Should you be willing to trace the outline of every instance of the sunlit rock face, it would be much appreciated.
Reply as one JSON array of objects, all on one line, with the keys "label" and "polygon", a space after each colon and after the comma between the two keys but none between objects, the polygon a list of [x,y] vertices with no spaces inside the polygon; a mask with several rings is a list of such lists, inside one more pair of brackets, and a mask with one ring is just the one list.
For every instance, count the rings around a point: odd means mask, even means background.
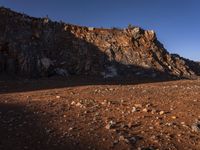
[{"label": "sunlit rock face", "polygon": [[200,67],[198,63],[182,58],[177,55],[170,55],[163,46],[157,39],[155,32],[151,30],[144,30],[138,27],[131,27],[124,29],[108,29],[88,27],[83,27],[67,24],[60,22],[53,22],[47,18],[35,18],[22,14],[17,13],[5,8],[0,8],[0,73],[5,73],[28,77],[43,77],[55,75],[69,76],[76,75],[90,75],[101,76],[107,78],[121,76],[146,76],[159,77],[159,75],[182,77],[193,77],[199,74]]}]

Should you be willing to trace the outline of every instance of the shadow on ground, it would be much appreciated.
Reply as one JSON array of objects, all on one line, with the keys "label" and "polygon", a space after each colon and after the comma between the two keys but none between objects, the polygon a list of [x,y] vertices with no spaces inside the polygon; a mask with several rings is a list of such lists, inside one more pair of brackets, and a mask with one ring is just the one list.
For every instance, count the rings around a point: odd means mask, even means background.
[{"label": "shadow on ground", "polygon": [[[89,144],[82,141],[76,142],[79,140],[73,139],[73,140],[69,138],[65,137],[61,137],[60,135],[57,135],[55,131],[49,129],[48,119],[53,119],[47,117],[51,117],[47,115],[45,119],[39,112],[38,114],[37,108],[33,111],[22,105],[11,103],[13,104],[0,103],[0,149],[3,150],[13,150],[11,149],[20,150],[67,150],[65,149],[70,150],[80,149],[84,150],[89,148],[87,147],[91,147],[96,148],[95,144],[90,144],[94,142],[92,142]],[[86,137],[86,139],[91,139],[91,137]]]},{"label": "shadow on ground", "polygon": [[[93,133],[87,134],[88,131],[85,129],[87,125],[83,127],[81,132],[78,129],[71,134],[71,132],[67,130],[68,131],[60,131],[60,127],[64,128],[63,123],[65,122],[60,122],[58,114],[50,113],[46,110],[41,108],[41,104],[33,104],[29,105],[21,103],[13,102],[16,101],[11,99],[6,103],[1,102],[0,105],[0,149],[3,150],[44,150],[75,150],[80,149],[78,150],[97,149],[111,149],[108,147],[112,147],[112,142],[109,138],[113,135],[108,132],[104,133],[95,130]],[[70,124],[79,124],[84,123],[82,119],[75,116],[72,116]],[[127,144],[123,145],[118,144],[118,149],[120,148],[119,146],[126,148],[128,146]],[[52,126],[51,122],[59,124],[57,128]],[[108,142],[101,140],[106,137],[108,138]],[[78,136],[81,133],[83,135]],[[12,100],[12,104],[8,103],[11,102]],[[46,115],[43,113],[46,112]]]},{"label": "shadow on ground", "polygon": [[76,87],[81,86],[100,85],[134,85],[148,83],[164,82],[173,81],[177,80],[178,79],[154,78],[154,79],[146,77],[147,78],[141,77],[121,77],[109,79],[98,78],[96,77],[82,76],[80,77],[69,77],[65,78],[61,77],[56,77],[37,79],[8,79],[0,80],[0,94],[4,94],[16,92],[24,92],[40,90],[44,90],[60,88]]}]

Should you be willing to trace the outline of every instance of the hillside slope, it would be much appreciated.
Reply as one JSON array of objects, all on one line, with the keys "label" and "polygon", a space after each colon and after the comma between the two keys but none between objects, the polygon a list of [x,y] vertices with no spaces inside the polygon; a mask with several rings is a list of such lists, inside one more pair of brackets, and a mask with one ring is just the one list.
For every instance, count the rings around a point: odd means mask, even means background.
[{"label": "hillside slope", "polygon": [[169,54],[163,46],[157,39],[155,32],[151,30],[144,30],[138,27],[130,27],[126,29],[104,29],[88,27],[84,27],[67,24],[60,22],[53,22],[47,18],[34,18],[23,14],[17,13],[5,8],[0,8],[0,73],[6,72],[9,74],[19,75],[27,77],[44,77],[54,75],[60,75],[64,76],[73,75],[91,75],[107,77],[124,76],[146,76],[155,77],[162,76],[166,77],[171,76],[191,78],[199,74],[200,67],[198,63],[194,62]]}]

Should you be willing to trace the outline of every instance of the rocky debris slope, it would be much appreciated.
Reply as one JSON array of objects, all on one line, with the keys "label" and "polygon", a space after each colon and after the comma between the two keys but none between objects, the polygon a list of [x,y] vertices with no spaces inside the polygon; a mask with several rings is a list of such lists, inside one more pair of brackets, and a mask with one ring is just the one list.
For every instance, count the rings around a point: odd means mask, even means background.
[{"label": "rocky debris slope", "polygon": [[126,29],[104,29],[89,27],[83,27],[62,23],[64,22],[53,22],[47,18],[34,18],[23,14],[17,13],[5,8],[0,8],[0,72],[6,72],[10,74],[32,77],[50,76],[56,74],[64,76],[73,75],[96,75],[106,77],[104,78],[124,75],[129,76],[137,75],[138,76],[149,76],[154,77],[161,76],[192,77],[199,74],[200,66],[198,63],[187,60],[168,53],[161,43],[157,40],[155,32],[150,30],[144,30],[138,27],[130,27]]}]

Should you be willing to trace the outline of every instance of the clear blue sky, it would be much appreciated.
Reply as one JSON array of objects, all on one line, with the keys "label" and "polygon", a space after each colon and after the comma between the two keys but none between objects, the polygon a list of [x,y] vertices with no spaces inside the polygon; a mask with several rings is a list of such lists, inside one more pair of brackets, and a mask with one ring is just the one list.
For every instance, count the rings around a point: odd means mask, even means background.
[{"label": "clear blue sky", "polygon": [[19,12],[23,12],[29,15],[36,17],[45,17],[47,14],[52,20],[63,21],[69,23],[88,26],[101,27],[127,27],[128,24],[138,25],[146,29],[152,29],[156,31],[159,39],[171,53],[177,53],[184,57],[200,61],[200,0],[0,0],[0,5],[6,7],[7,7]]}]

